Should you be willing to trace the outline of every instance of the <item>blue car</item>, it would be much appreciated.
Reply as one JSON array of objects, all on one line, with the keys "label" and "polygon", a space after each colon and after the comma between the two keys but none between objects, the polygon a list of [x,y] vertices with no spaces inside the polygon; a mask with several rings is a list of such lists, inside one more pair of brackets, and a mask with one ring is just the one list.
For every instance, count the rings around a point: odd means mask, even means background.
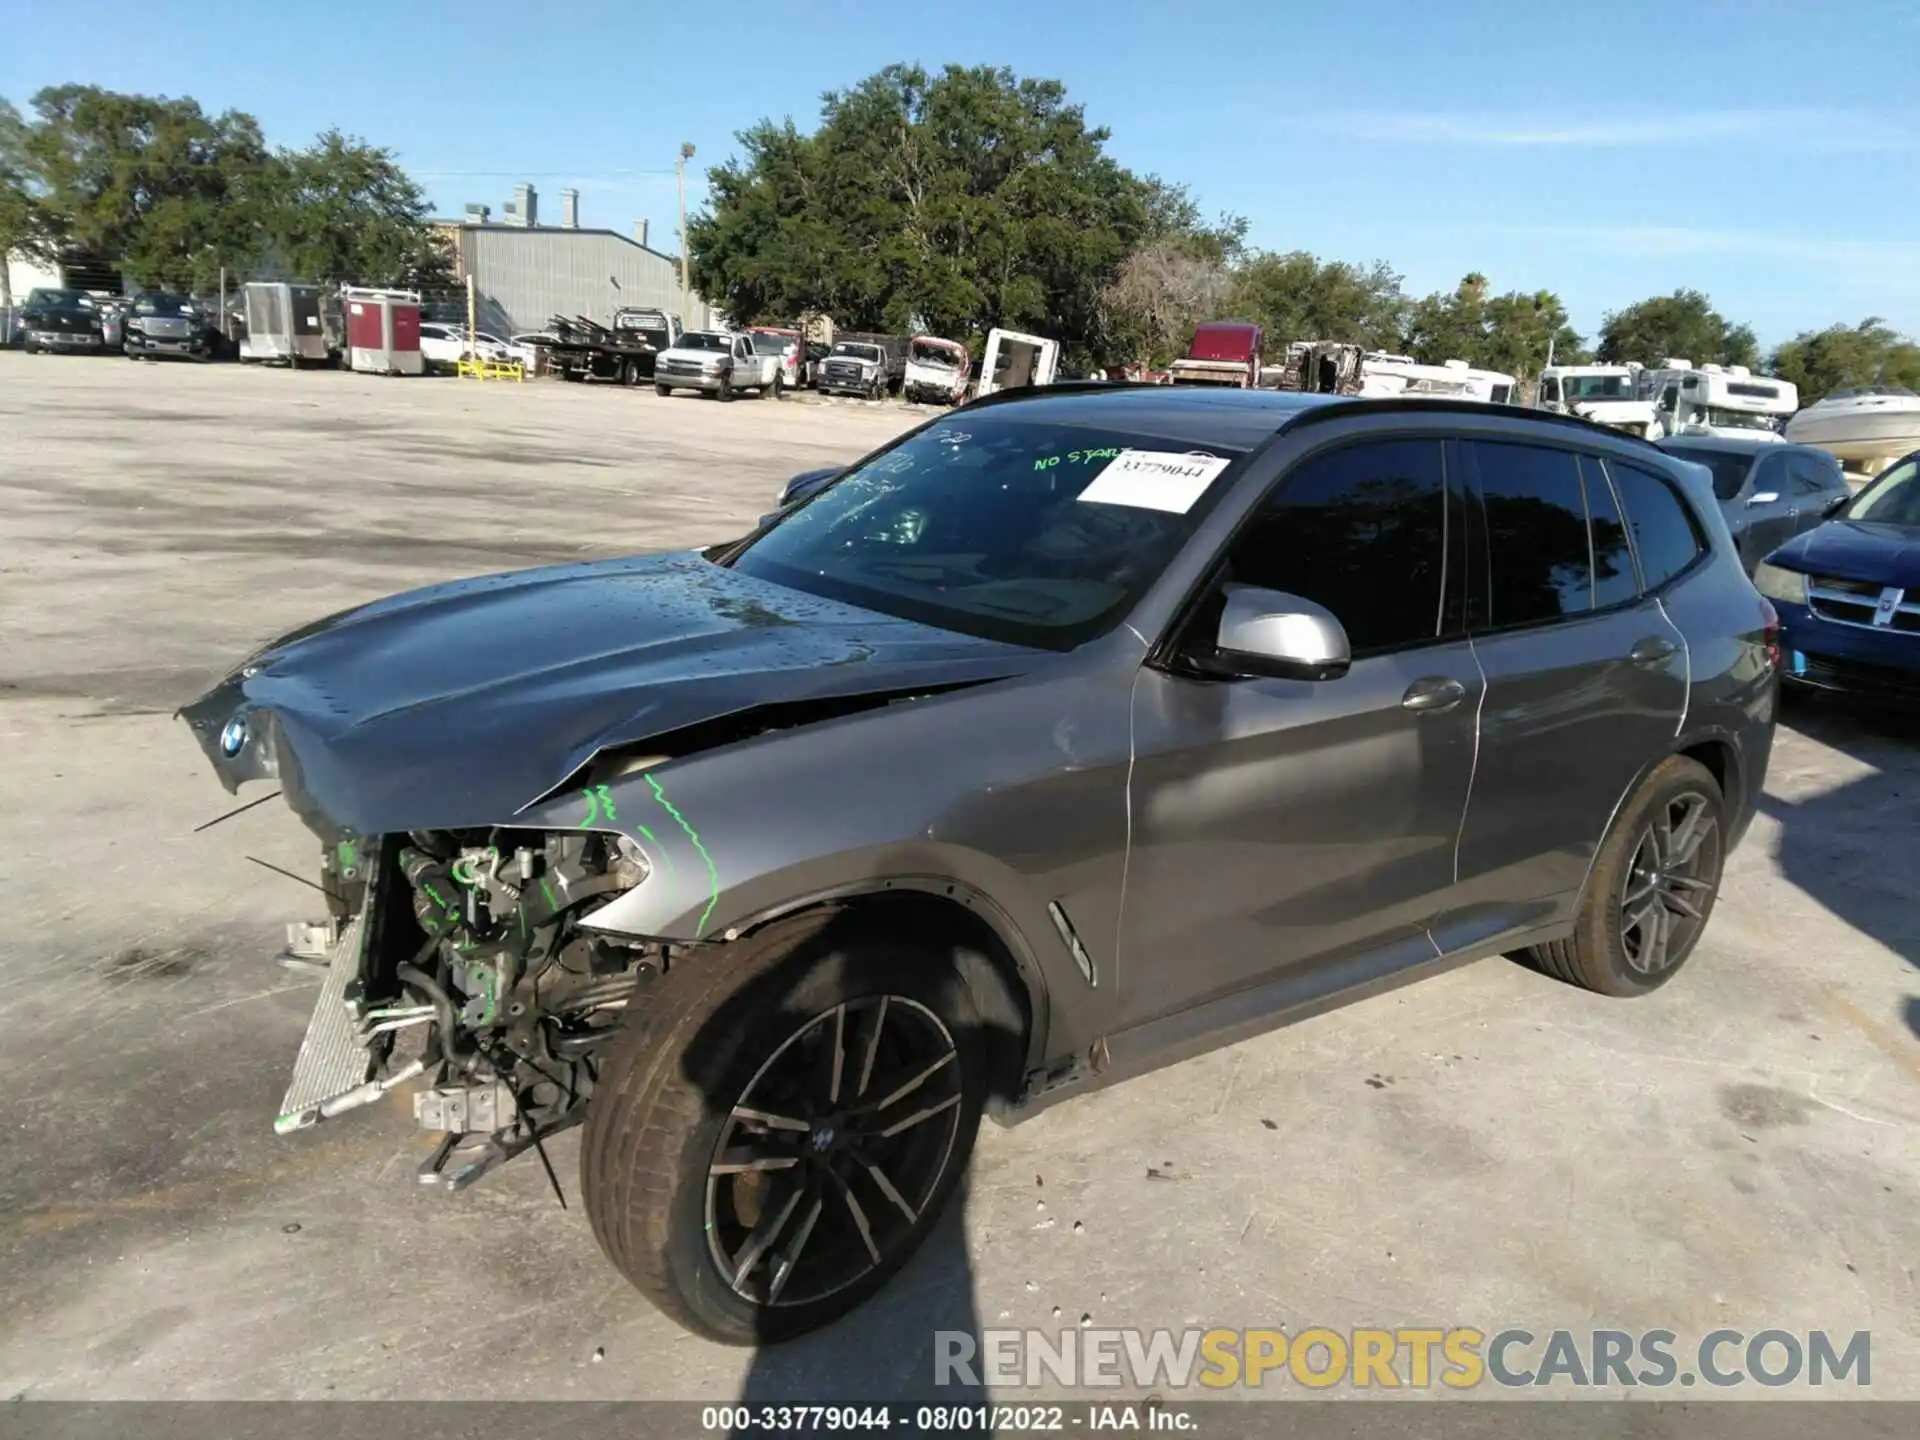
[{"label": "blue car", "polygon": [[1920,703],[1920,451],[1888,468],[1827,521],[1771,553],[1754,574],[1756,587],[1775,605],[1781,619],[1782,677],[1793,685]]}]

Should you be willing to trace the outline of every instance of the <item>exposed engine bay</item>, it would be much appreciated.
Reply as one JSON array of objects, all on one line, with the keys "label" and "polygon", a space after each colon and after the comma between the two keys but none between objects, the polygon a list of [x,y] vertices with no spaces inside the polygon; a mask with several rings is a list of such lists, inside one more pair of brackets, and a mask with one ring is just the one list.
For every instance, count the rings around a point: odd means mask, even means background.
[{"label": "exposed engine bay", "polygon": [[413,1097],[416,1121],[446,1138],[420,1171],[421,1182],[456,1189],[583,1118],[602,1052],[639,986],[667,962],[666,944],[588,933],[578,920],[646,878],[649,866],[638,844],[618,834],[497,829],[420,832],[333,844],[323,854],[322,880],[330,915],[325,927],[295,927],[293,953],[329,950],[328,976],[276,1127],[285,1133],[371,1102],[400,1084],[424,1076],[428,1084]]}]

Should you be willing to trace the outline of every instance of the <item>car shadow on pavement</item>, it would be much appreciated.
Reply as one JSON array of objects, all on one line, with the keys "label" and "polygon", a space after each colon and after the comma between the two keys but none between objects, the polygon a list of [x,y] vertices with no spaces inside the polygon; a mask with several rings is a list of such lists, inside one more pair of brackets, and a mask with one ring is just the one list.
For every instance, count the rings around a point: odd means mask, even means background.
[{"label": "car shadow on pavement", "polygon": [[897,1416],[901,1407],[934,1404],[950,1407],[986,1402],[985,1387],[964,1383],[962,1376],[944,1384],[936,1371],[937,1335],[959,1331],[978,1343],[980,1327],[965,1225],[966,1183],[964,1179],[918,1253],[882,1292],[844,1319],[800,1339],[756,1349],[738,1399],[743,1406],[892,1404]]},{"label": "car shadow on pavement", "polygon": [[[1818,794],[1792,801],[1768,792],[1761,801],[1761,811],[1780,823],[1777,859],[1782,876],[1851,927],[1880,944],[1920,972],[1920,907],[1914,903],[1915,852],[1920,843],[1920,713],[1878,709],[1861,702],[1789,695],[1784,705],[1780,723],[1871,768],[1870,772]],[[1920,1040],[1920,994],[1906,999],[1901,1018],[1914,1037]]]}]

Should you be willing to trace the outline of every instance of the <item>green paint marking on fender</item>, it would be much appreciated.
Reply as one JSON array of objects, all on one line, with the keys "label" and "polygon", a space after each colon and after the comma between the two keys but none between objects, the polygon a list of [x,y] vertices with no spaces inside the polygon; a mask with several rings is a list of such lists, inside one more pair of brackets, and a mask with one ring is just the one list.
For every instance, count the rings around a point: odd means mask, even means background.
[{"label": "green paint marking on fender", "polygon": [[649,773],[644,777],[656,800],[684,832],[705,863],[709,881],[710,896],[696,929],[696,939],[701,938],[718,900],[719,888],[717,869],[711,856],[692,827],[681,813],[665,796],[657,780]]},{"label": "green paint marking on fender", "polygon": [[357,863],[357,848],[354,842],[350,840],[343,840],[337,843],[336,852],[336,857],[339,867],[344,870],[354,868]]},{"label": "green paint marking on fender", "polygon": [[644,824],[636,824],[636,833],[649,842],[660,855],[665,867],[668,882],[673,884],[675,873],[674,864],[671,854],[649,827]]},{"label": "green paint marking on fender", "polygon": [[558,910],[558,906],[549,883],[543,876],[539,882],[550,913]]},{"label": "green paint marking on fender", "polygon": [[617,813],[614,799],[606,785],[602,784],[583,789],[582,793],[587,805],[587,812],[577,828],[591,828],[599,819],[616,820]]}]

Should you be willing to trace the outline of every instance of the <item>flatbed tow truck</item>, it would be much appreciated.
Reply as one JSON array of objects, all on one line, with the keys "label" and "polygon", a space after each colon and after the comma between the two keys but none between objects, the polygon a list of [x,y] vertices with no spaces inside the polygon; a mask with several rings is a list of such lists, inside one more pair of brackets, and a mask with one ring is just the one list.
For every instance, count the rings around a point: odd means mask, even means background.
[{"label": "flatbed tow truck", "polygon": [[630,386],[653,384],[657,355],[677,342],[684,330],[679,317],[657,310],[624,308],[616,311],[609,327],[582,316],[550,318],[549,328],[553,338],[544,343],[552,370],[566,381],[611,381]]}]

